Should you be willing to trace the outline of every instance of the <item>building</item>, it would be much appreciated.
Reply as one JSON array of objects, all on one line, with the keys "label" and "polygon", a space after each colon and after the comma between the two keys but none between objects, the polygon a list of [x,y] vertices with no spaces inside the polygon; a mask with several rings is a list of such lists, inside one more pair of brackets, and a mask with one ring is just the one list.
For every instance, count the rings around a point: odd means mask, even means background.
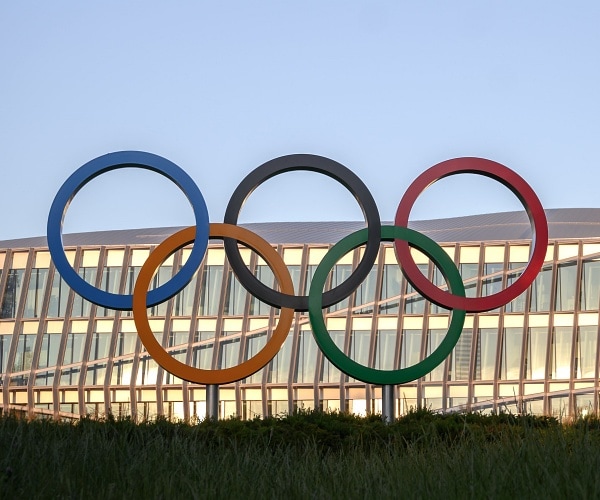
[{"label": "building", "polygon": [[[444,411],[473,410],[525,411],[563,416],[597,411],[599,382],[600,209],[547,210],[550,238],[544,269],[524,294],[496,311],[468,315],[463,332],[451,355],[425,378],[395,388],[396,415],[418,405]],[[93,305],[71,291],[54,269],[43,237],[0,242],[0,411],[13,409],[59,417],[112,414],[148,418],[161,414],[170,418],[202,418],[206,413],[205,387],[179,380],[159,367],[148,355],[138,339],[130,311],[120,312]],[[277,319],[277,311],[246,293],[229,269],[221,242],[214,242],[191,284],[170,301],[152,308],[149,313],[156,338],[179,360],[202,369],[230,367],[260,350]],[[433,351],[447,330],[449,312],[424,300],[402,277],[391,244],[385,243],[369,276],[349,298],[326,310],[327,326],[335,343],[358,362],[382,369],[409,366]],[[298,408],[340,409],[361,414],[381,411],[381,388],[350,379],[325,360],[312,337],[307,313],[296,313],[292,330],[276,357],[262,370],[241,382],[220,386],[220,415],[246,418],[288,412]],[[515,280],[528,260],[531,230],[526,213],[513,212],[416,222],[411,226],[438,241],[456,262],[470,296],[491,294]],[[138,272],[152,248],[176,229],[164,228],[75,234],[64,237],[68,257],[83,278],[104,290],[130,294]],[[306,290],[314,269],[329,247],[364,224],[347,222],[247,224],[276,247],[290,269],[296,291]],[[263,282],[272,286],[274,277],[264,262],[248,249],[241,251],[248,265]],[[359,248],[339,262],[332,274],[333,284],[343,281],[361,257]],[[184,249],[164,263],[154,281],[165,282],[190,250]],[[441,274],[422,257],[416,257],[420,266],[436,284],[442,282]]]}]

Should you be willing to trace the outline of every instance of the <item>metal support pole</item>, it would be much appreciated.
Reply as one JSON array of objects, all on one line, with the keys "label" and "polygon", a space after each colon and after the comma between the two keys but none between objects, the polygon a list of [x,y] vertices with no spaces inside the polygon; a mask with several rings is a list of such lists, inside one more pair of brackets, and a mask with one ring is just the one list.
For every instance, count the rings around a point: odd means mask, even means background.
[{"label": "metal support pole", "polygon": [[218,420],[219,396],[219,385],[216,384],[206,385],[206,415],[208,419],[214,420]]},{"label": "metal support pole", "polygon": [[394,422],[395,418],[395,414],[394,393],[394,385],[382,385],[382,417],[385,423],[389,424]]}]

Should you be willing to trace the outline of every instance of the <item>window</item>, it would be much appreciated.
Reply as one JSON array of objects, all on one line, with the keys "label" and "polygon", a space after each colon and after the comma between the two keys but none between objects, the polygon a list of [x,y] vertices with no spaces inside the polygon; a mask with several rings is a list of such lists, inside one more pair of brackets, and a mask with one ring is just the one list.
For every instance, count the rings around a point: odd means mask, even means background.
[{"label": "window", "polygon": [[471,349],[473,333],[473,329],[464,329],[459,339],[452,352],[450,359],[450,365],[449,376],[450,380],[468,380],[469,378],[471,354]]},{"label": "window", "polygon": [[544,379],[546,374],[546,359],[548,335],[548,329],[545,327],[533,327],[528,330],[527,352],[527,356],[525,361],[526,365],[526,378],[533,380],[537,380]]},{"label": "window", "polygon": [[374,310],[373,305],[377,284],[377,265],[374,265],[365,280],[361,284],[356,291],[355,300],[355,306],[358,306],[365,305],[354,312],[357,314],[373,314]]},{"label": "window", "polygon": [[[257,265],[255,272],[257,279],[270,288],[274,288],[275,281],[273,272],[268,265]],[[268,304],[261,301],[253,295],[251,295],[250,304],[250,315],[257,316],[268,316],[272,307]]]},{"label": "window", "polygon": [[416,364],[420,361],[422,332],[419,328],[419,330],[405,329],[402,333],[401,362],[400,363],[402,369]]},{"label": "window", "polygon": [[520,371],[522,355],[523,333],[523,328],[505,328],[503,332],[501,358],[501,368],[500,377],[504,380],[516,380],[520,378]]},{"label": "window", "polygon": [[557,311],[572,311],[575,309],[576,287],[577,267],[576,263],[560,264],[557,269],[558,270],[556,285],[556,303],[555,307]]},{"label": "window", "polygon": [[231,270],[229,272],[228,285],[225,297],[225,303],[223,309],[223,314],[233,316],[241,316],[244,314],[247,292],[238,280]]},{"label": "window", "polygon": [[495,373],[496,355],[498,339],[498,328],[483,328],[478,331],[476,355],[475,380],[495,380]]},{"label": "window", "polygon": [[595,378],[595,371],[597,347],[598,327],[594,326],[580,326],[577,330],[577,340],[575,358],[575,373],[577,378]]},{"label": "window", "polygon": [[57,271],[55,271],[52,283],[51,293],[47,313],[48,317],[59,317],[64,318],[66,314],[66,310],[69,288],[64,280]]},{"label": "window", "polygon": [[202,287],[200,298],[200,309],[199,314],[202,316],[214,316],[218,315],[220,296],[220,292],[222,287],[223,277],[223,265],[205,265],[203,270]]},{"label": "window", "polygon": [[531,296],[530,311],[534,312],[549,311],[550,307],[552,271],[551,267],[544,267],[536,278],[531,286]]},{"label": "window", "polygon": [[551,350],[552,348],[551,359],[552,365],[550,375],[551,378],[556,379],[569,379],[571,376],[571,355],[572,347],[573,327],[554,327],[553,332]]},{"label": "window", "polygon": [[300,382],[313,383],[314,381],[316,361],[318,351],[317,346],[311,331],[300,331],[298,338],[298,356],[296,361],[295,382]]},{"label": "window", "polygon": [[[90,315],[91,303],[78,294],[74,294],[72,314],[73,317],[84,317]],[[83,267],[79,269],[78,273],[80,277],[93,286],[95,286],[97,271],[97,267]]]},{"label": "window", "polygon": [[25,308],[23,313],[23,317],[28,318],[38,318],[41,314],[43,300],[48,274],[48,268],[34,268],[31,272],[26,298]]},{"label": "window", "polygon": [[400,269],[397,264],[385,264],[383,270],[382,285],[381,290],[379,310],[379,314],[385,314],[394,315],[399,313],[399,304],[401,289],[401,274]]},{"label": "window", "polygon": [[[322,365],[320,381],[325,382],[340,382],[341,378],[341,371],[336,368],[324,355],[323,357],[323,365]],[[343,352],[344,352],[345,331],[341,330],[333,330],[329,332],[331,338],[338,348]]]},{"label": "window", "polygon": [[375,349],[375,368],[381,370],[390,370],[395,369],[394,362],[396,347],[397,334],[395,330],[378,330],[377,333]]},{"label": "window", "polygon": [[583,262],[583,266],[581,280],[581,310],[598,310],[599,306],[600,287],[598,285],[600,282],[600,260],[589,260]]},{"label": "window", "polygon": [[[505,306],[505,311],[509,313],[512,312],[524,312],[525,310],[526,298],[527,290],[510,302]],[[507,287],[511,285],[519,278],[523,271],[527,263],[517,263],[511,262],[509,266],[510,271],[507,277]]]},{"label": "window", "polygon": [[23,280],[25,269],[10,269],[8,273],[6,284],[3,297],[0,319],[15,318],[18,309],[23,282]]},{"label": "window", "polygon": [[[246,347],[245,360],[251,359],[253,357],[265,346],[267,338],[266,336],[266,332],[258,334],[246,337]],[[263,371],[262,369],[250,376],[245,379],[245,383],[259,383],[262,381]]]},{"label": "window", "polygon": [[[411,284],[407,280],[406,287],[406,293],[405,304],[404,309],[406,314],[423,314],[425,310],[425,299],[413,288]],[[427,276],[428,270],[428,264],[418,264],[418,267],[425,276]]]}]

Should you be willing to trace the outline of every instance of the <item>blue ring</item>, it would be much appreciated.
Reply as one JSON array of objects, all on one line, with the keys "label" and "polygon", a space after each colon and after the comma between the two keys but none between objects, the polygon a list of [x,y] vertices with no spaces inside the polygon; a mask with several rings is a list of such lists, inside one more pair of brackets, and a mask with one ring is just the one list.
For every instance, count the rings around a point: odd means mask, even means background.
[{"label": "blue ring", "polygon": [[62,234],[63,220],[70,203],[79,190],[94,178],[109,171],[127,167],[141,168],[159,173],[175,183],[183,192],[192,206],[196,222],[196,236],[189,258],[176,275],[166,283],[148,293],[147,303],[149,307],[164,302],[176,294],[188,284],[204,258],[209,238],[209,217],[204,197],[195,183],[187,173],[171,161],[154,154],[138,151],[122,151],[107,154],[94,159],[80,167],[66,180],[57,193],[50,209],[47,227],[47,237],[48,247],[57,270],[69,286],[77,293],[94,304],[117,310],[131,310],[133,296],[109,293],[94,287],[81,278],[68,261],[63,247]]}]

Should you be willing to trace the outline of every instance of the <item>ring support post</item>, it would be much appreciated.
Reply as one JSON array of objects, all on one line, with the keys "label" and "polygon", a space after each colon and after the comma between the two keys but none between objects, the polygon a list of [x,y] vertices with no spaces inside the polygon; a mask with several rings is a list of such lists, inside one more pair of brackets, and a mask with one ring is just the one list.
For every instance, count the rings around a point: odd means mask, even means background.
[{"label": "ring support post", "polygon": [[382,417],[383,421],[387,424],[392,424],[395,420],[394,389],[394,385],[382,385]]},{"label": "ring support post", "polygon": [[219,394],[219,384],[211,384],[206,386],[206,415],[208,419],[214,420],[218,420]]}]

